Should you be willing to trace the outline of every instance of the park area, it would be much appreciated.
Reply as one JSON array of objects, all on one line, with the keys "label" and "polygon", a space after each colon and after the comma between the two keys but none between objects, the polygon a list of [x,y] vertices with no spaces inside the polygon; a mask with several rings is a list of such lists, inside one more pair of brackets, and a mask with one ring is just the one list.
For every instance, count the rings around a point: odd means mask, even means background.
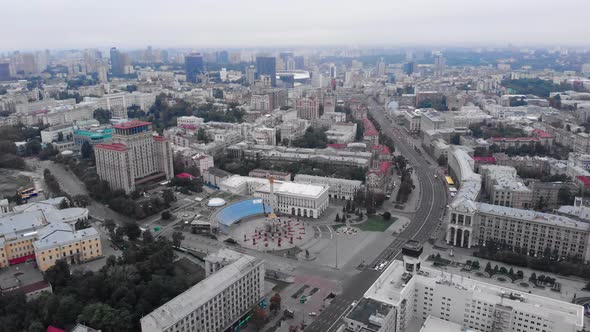
[{"label": "park area", "polygon": [[[386,231],[397,219],[396,217],[392,217],[386,218],[381,215],[369,215],[367,220],[361,223],[349,225],[359,229],[363,231],[382,232]],[[342,227],[346,227],[346,224],[338,224],[333,226],[334,229],[338,229]]]}]

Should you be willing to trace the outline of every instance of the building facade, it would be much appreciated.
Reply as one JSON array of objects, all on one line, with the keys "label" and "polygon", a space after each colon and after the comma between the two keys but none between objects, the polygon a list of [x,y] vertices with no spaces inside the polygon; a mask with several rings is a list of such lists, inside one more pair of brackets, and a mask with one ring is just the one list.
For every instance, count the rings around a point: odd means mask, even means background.
[{"label": "building facade", "polygon": [[265,271],[262,259],[227,250],[206,257],[207,278],[200,282],[147,315],[140,319],[142,332],[213,332],[224,331],[240,320],[258,305],[264,294],[264,279]]},{"label": "building facade", "polygon": [[293,182],[300,183],[308,183],[320,185],[328,186],[329,190],[329,198],[334,199],[353,200],[356,194],[361,188],[363,182],[356,180],[350,180],[338,178],[334,178],[310,175],[302,174],[296,174]]},{"label": "building facade", "polygon": [[95,150],[97,171],[100,178],[108,182],[112,189],[123,189],[127,194],[135,189],[135,185],[161,178],[169,179],[173,178],[173,169],[172,165],[173,155],[170,142],[162,136],[153,136],[150,122],[131,121],[113,126],[114,132],[111,144],[95,144]]}]

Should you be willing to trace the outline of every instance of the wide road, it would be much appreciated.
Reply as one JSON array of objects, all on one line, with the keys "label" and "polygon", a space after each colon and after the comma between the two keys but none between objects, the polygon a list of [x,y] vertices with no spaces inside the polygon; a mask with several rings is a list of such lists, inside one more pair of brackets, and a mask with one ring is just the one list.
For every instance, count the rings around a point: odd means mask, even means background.
[{"label": "wide road", "polygon": [[331,305],[327,307],[305,331],[314,332],[325,332],[337,330],[341,323],[340,319],[351,310],[352,301],[358,301],[376,280],[382,272],[370,268],[379,262],[401,259],[401,248],[410,238],[423,243],[428,240],[436,229],[444,212],[446,205],[447,195],[442,177],[434,178],[437,171],[436,165],[432,165],[421,155],[415,151],[413,144],[406,140],[407,134],[392,126],[390,122],[385,118],[382,107],[371,99],[369,99],[369,112],[380,126],[383,134],[391,137],[394,141],[397,151],[406,158],[416,174],[420,183],[419,202],[418,210],[409,218],[412,220],[403,232],[396,237],[392,242],[376,259],[369,267],[345,282],[343,286],[343,293],[334,299]]}]

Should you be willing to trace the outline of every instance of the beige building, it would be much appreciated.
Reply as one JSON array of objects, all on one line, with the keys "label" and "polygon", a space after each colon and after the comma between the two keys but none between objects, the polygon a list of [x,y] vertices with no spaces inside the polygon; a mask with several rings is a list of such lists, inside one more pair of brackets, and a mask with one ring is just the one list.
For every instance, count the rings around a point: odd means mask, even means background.
[{"label": "beige building", "polygon": [[491,203],[497,205],[526,209],[532,207],[533,194],[532,190],[527,187],[518,176],[515,168],[508,166],[486,165],[481,165],[479,170],[484,180],[484,187]]},{"label": "beige building", "polygon": [[132,192],[136,185],[157,179],[170,179],[174,176],[172,163],[173,155],[170,142],[162,136],[153,136],[150,122],[131,121],[113,126],[114,132],[112,143],[95,145],[96,164],[99,177],[109,183],[112,189],[122,189],[127,193]]},{"label": "beige building", "polygon": [[295,110],[296,108],[298,118],[310,120],[318,119],[320,116],[319,111],[320,101],[314,98],[298,98],[295,103]]},{"label": "beige building", "polygon": [[81,208],[58,209],[59,204],[64,198],[60,197],[54,199],[22,205],[12,211],[0,216],[0,268],[36,259],[39,268],[43,271],[54,265],[56,260],[66,258],[68,263],[73,264],[97,258],[102,256],[101,242],[97,231],[92,228],[77,231],[73,228],[77,221],[88,219],[88,210]]}]

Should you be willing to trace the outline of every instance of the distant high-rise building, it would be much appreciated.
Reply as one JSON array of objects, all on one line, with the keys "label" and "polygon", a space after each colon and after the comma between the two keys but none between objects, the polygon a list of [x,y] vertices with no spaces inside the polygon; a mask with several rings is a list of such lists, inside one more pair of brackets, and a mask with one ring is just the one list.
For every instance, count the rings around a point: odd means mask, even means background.
[{"label": "distant high-rise building", "polygon": [[258,75],[266,75],[270,76],[271,80],[271,86],[274,87],[276,86],[276,58],[269,56],[257,56],[256,59],[256,66]]},{"label": "distant high-rise building", "polygon": [[112,189],[121,189],[128,193],[132,192],[137,184],[161,178],[170,179],[174,176],[172,163],[173,155],[170,141],[160,136],[153,136],[150,122],[131,121],[113,126],[114,132],[111,144],[95,144],[95,151],[97,172],[101,180],[107,181]]},{"label": "distant high-rise building", "polygon": [[110,49],[110,51],[111,71],[112,75],[117,76],[124,75],[125,73],[125,68],[127,65],[129,61],[127,55],[119,51],[116,47],[114,47]]},{"label": "distant high-rise building", "polygon": [[296,56],[294,57],[295,65],[295,69],[300,70],[305,68],[305,58],[302,56]]},{"label": "distant high-rise building", "polygon": [[216,62],[219,64],[228,64],[229,62],[229,55],[227,51],[223,50],[223,51],[216,52]]},{"label": "distant high-rise building", "polygon": [[8,63],[0,63],[0,81],[8,81],[11,79],[10,70],[10,64]]},{"label": "distant high-rise building", "polygon": [[203,58],[200,53],[193,53],[185,56],[185,66],[187,81],[197,83],[198,76],[204,72]]},{"label": "distant high-rise building", "polygon": [[25,75],[36,74],[37,72],[37,68],[34,55],[29,53],[24,53],[26,54],[22,54],[22,62],[19,67],[19,70],[23,71]]},{"label": "distant high-rise building", "polygon": [[294,59],[293,58],[289,58],[286,63],[286,70],[291,71],[295,70],[296,68],[296,64]]},{"label": "distant high-rise building", "polygon": [[405,74],[410,75],[412,75],[414,73],[415,69],[415,64],[412,60],[404,65],[404,70]]},{"label": "distant high-rise building", "polygon": [[254,82],[256,78],[256,69],[254,66],[250,66],[246,68],[245,79],[246,84],[248,85],[252,85]]},{"label": "distant high-rise building", "polygon": [[446,62],[445,58],[441,55],[439,54],[434,57],[434,75],[438,77],[442,76],[444,72],[446,64]]},{"label": "distant high-rise building", "polygon": [[384,61],[382,57],[378,62],[376,68],[376,74],[377,76],[381,76],[385,75],[385,70],[386,66]]},{"label": "distant high-rise building", "polygon": [[164,63],[168,63],[169,61],[169,54],[167,50],[161,50],[160,53],[161,61]]},{"label": "distant high-rise building", "polygon": [[330,63],[330,77],[331,79],[335,79],[337,75],[337,72],[336,65],[332,63],[331,65]]},{"label": "distant high-rise building", "polygon": [[293,58],[293,56],[294,56],[292,52],[281,52],[279,55],[279,57],[283,63],[286,63],[289,58]]}]

